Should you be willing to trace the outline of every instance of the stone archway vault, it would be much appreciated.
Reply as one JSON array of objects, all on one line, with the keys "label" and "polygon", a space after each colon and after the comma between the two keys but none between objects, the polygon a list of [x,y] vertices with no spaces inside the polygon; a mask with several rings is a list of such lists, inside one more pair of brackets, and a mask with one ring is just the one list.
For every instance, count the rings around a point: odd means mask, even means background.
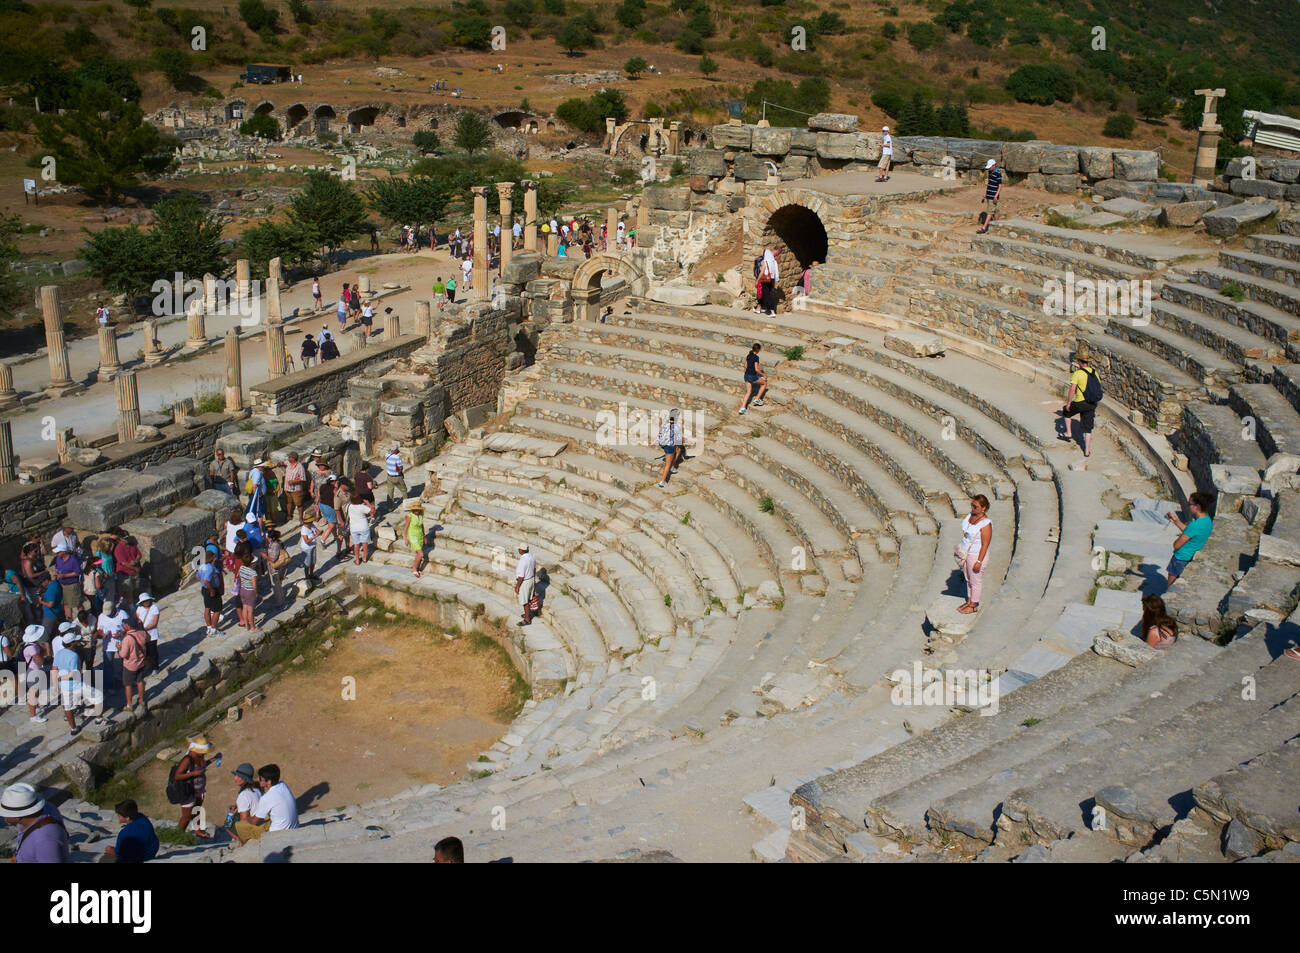
[{"label": "stone archway vault", "polygon": [[607,254],[597,254],[581,263],[575,272],[570,287],[570,295],[574,303],[574,315],[577,320],[595,320],[601,297],[601,276],[608,274],[619,276],[625,281],[628,293],[637,296],[644,295],[648,289],[648,280],[640,268],[623,256]]},{"label": "stone archway vault", "polygon": [[828,223],[832,221],[832,211],[818,195],[800,190],[778,189],[746,208],[745,260],[742,264],[742,273],[747,275],[750,263],[768,247],[779,246],[778,262],[780,273],[778,296],[788,296],[798,280],[802,269],[814,261],[825,264],[829,254]]}]

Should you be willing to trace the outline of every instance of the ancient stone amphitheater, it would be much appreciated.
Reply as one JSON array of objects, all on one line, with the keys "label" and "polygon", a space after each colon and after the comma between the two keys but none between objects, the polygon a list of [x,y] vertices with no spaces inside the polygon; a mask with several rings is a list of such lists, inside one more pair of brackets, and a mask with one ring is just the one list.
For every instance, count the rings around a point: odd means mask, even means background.
[{"label": "ancient stone amphitheater", "polygon": [[[478,779],[303,818],[305,824],[222,860],[427,861],[440,836],[460,835],[471,859],[579,860],[671,854],[685,860],[1276,860],[1296,858],[1300,664],[1281,654],[1300,634],[1300,236],[1267,230],[1217,248],[1208,236],[1124,223],[1109,232],[1043,225],[1039,211],[974,236],[971,211],[940,207],[941,181],[902,173],[896,198],[855,200],[834,176],[753,184],[744,199],[798,257],[803,247],[791,224],[813,214],[831,236],[825,272],[851,291],[765,318],[714,292],[691,305],[653,285],[655,254],[716,191],[651,204],[643,251],[608,269],[630,279],[605,322],[592,307],[544,329],[533,364],[507,380],[504,424],[471,432],[431,461],[432,571],[415,580],[400,544],[355,573],[363,592],[456,605],[467,619],[485,615],[514,625],[513,551],[526,540],[544,573],[544,612],[515,643],[534,695],[507,735],[472,765]],[[1165,512],[1196,487],[1217,494],[1214,536],[1167,599],[1185,634],[1170,652],[1148,652],[1126,636],[1138,620],[1138,582],[1155,578],[1171,551]],[[1086,340],[1108,387],[1092,460],[1055,434],[1068,354]],[[1043,288],[1067,273],[1086,280],[1152,281],[1150,320],[1048,314]],[[951,556],[970,494],[988,494],[996,533],[981,612],[955,616],[961,582]],[[672,406],[692,414],[688,458],[665,491],[656,486],[661,457],[652,439],[609,437],[611,414],[635,434],[638,420]],[[922,668],[981,672],[998,701],[992,715],[971,696],[899,705],[899,673]],[[765,404],[737,417],[739,369],[756,341],[774,386]],[[838,214],[863,225],[842,242],[830,218]]]}]

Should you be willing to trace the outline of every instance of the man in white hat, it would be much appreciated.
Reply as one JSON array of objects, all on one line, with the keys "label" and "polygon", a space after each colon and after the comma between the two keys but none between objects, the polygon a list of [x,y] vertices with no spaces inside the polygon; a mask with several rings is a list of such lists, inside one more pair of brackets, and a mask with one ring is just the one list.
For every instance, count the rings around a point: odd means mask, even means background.
[{"label": "man in white hat", "polygon": [[61,645],[54,651],[53,660],[52,683],[57,681],[62,702],[63,711],[68,724],[70,735],[75,736],[79,730],[76,722],[75,713],[82,701],[81,678],[81,665],[77,650],[85,639],[75,625],[61,634]]},{"label": "man in white hat", "polygon": [[519,560],[517,565],[515,591],[522,609],[523,617],[518,626],[527,626],[531,620],[531,602],[535,589],[536,564],[527,544],[523,543],[518,546]]},{"label": "man in white hat", "polygon": [[982,226],[977,230],[977,234],[987,233],[996,215],[1003,181],[1003,172],[998,168],[996,159],[989,159],[986,164],[986,188],[983,202],[985,206],[985,210],[982,216]]},{"label": "man in white hat", "polygon": [[883,138],[881,158],[879,159],[877,182],[884,182],[889,180],[893,153],[892,138],[888,125],[882,127]]},{"label": "man in white hat", "polygon": [[13,859],[15,863],[70,863],[70,848],[68,834],[59,810],[40,796],[31,784],[19,783],[6,788],[0,798],[0,818],[19,828]]},{"label": "man in white hat", "polygon": [[254,460],[248,474],[248,479],[251,489],[247,511],[254,520],[259,520],[266,515],[266,492],[267,488],[266,475],[264,469],[266,462],[263,458],[259,457]]},{"label": "man in white hat", "polygon": [[160,609],[151,595],[147,592],[140,595],[137,603],[136,616],[139,627],[148,634],[148,643],[146,647],[147,661],[145,674],[151,674],[157,670],[160,664],[159,657],[159,627]]}]

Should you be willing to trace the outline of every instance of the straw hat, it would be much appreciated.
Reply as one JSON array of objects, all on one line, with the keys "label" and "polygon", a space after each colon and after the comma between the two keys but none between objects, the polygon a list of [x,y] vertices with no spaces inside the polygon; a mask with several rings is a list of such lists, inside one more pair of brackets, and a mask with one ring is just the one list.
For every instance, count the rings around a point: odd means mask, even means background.
[{"label": "straw hat", "polygon": [[303,524],[310,524],[315,522],[318,518],[316,513],[312,511],[308,511],[302,515],[301,520]]},{"label": "straw hat", "polygon": [[193,737],[189,740],[188,751],[193,753],[202,754],[208,753],[211,749],[211,745],[208,741],[205,736],[200,734]]}]

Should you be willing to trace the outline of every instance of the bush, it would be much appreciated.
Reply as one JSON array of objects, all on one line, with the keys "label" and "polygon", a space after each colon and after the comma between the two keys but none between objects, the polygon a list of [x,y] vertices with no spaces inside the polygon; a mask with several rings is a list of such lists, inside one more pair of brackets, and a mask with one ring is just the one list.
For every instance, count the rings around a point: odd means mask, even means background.
[{"label": "bush", "polygon": [[830,105],[830,88],[828,80],[821,76],[804,78],[796,88],[790,81],[767,78],[757,81],[745,97],[746,108],[758,111],[763,101],[805,113],[812,114],[825,111]]},{"label": "bush", "polygon": [[674,40],[674,45],[680,50],[685,53],[694,55],[704,53],[703,37],[692,28],[686,27],[678,32]]},{"label": "bush", "polygon": [[771,67],[775,61],[775,55],[771,47],[761,43],[757,43],[754,48],[754,60],[760,66],[766,68]]},{"label": "bush", "polygon": [[534,12],[533,0],[506,0],[504,7],[504,15],[507,21],[523,29],[527,29],[532,25]]},{"label": "bush", "polygon": [[491,24],[487,17],[479,16],[462,16],[452,20],[453,41],[458,45],[468,49],[481,50],[489,50],[491,42]]},{"label": "bush", "polygon": [[933,48],[943,42],[943,37],[939,29],[935,24],[927,22],[916,22],[907,24],[906,31],[909,44],[918,51],[922,51]]},{"label": "bush", "polygon": [[645,21],[646,17],[644,0],[626,0],[615,9],[615,17],[619,23],[627,29],[634,30],[641,26]]},{"label": "bush", "polygon": [[717,72],[719,68],[717,63],[711,57],[706,54],[701,57],[698,64],[700,72],[707,77]]},{"label": "bush", "polygon": [[1049,105],[1057,101],[1068,102],[1073,99],[1075,91],[1075,82],[1071,74],[1061,66],[1053,64],[1045,65],[1034,65],[1021,66],[1007,77],[1005,88],[1017,101],[1045,105]]},{"label": "bush", "polygon": [[190,60],[188,54],[182,50],[171,47],[165,47],[154,50],[151,58],[155,68],[165,76],[174,89],[180,89],[186,86],[190,75]]},{"label": "bush", "polygon": [[1133,116],[1125,113],[1119,113],[1108,116],[1102,131],[1103,135],[1112,138],[1127,139],[1131,137],[1136,127],[1136,122]]},{"label": "bush", "polygon": [[280,133],[280,125],[270,114],[262,113],[253,115],[242,123],[239,128],[239,134],[246,136],[252,136],[269,140],[279,139]]},{"label": "bush", "polygon": [[604,131],[606,118],[613,118],[620,123],[627,118],[628,111],[625,99],[622,93],[616,90],[603,90],[586,99],[575,98],[564,101],[556,110],[556,116],[568,124],[588,134],[596,134]]},{"label": "bush", "polygon": [[1151,89],[1139,96],[1136,103],[1138,113],[1142,118],[1150,120],[1162,118],[1172,107],[1172,103],[1163,89]]},{"label": "bush", "polygon": [[464,112],[459,115],[456,122],[453,144],[457,147],[471,153],[487,147],[492,142],[492,132],[487,119],[475,112]]},{"label": "bush", "polygon": [[570,20],[563,25],[556,35],[556,42],[569,53],[596,47],[596,39],[594,33],[582,23],[575,20]]},{"label": "bush", "polygon": [[881,30],[882,35],[887,39],[891,41],[899,36],[900,30],[898,26],[891,21],[887,21],[883,26]]},{"label": "bush", "polygon": [[627,60],[622,68],[631,78],[635,78],[649,67],[646,60],[638,55]]},{"label": "bush", "polygon": [[278,23],[278,13],[269,7],[261,0],[239,0],[238,9],[240,16],[252,32],[259,33],[265,29],[275,30]]},{"label": "bush", "polygon": [[431,130],[420,130],[414,133],[413,140],[413,145],[421,154],[428,154],[437,151],[440,147],[440,140],[436,133]]}]

